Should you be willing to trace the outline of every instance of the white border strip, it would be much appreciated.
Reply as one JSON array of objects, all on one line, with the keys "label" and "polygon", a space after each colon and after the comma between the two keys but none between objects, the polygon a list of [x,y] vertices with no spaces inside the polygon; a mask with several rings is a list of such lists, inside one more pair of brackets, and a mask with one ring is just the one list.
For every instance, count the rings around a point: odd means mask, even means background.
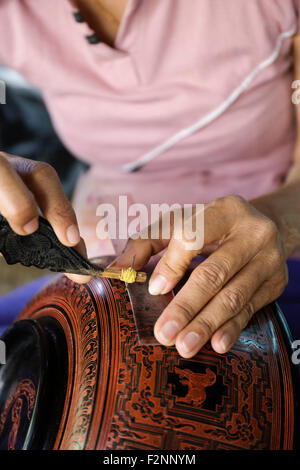
[{"label": "white border strip", "polygon": [[280,52],[283,39],[291,37],[298,31],[296,26],[291,30],[280,34],[277,39],[276,47],[270,57],[259,64],[244,80],[220,106],[205,116],[199,121],[193,125],[180,131],[163,143],[133,162],[126,164],[122,167],[123,171],[129,173],[137,170],[163,153],[175,145],[182,140],[190,136],[194,133],[218,118],[232,105],[245,90],[259,73],[277,60]]}]

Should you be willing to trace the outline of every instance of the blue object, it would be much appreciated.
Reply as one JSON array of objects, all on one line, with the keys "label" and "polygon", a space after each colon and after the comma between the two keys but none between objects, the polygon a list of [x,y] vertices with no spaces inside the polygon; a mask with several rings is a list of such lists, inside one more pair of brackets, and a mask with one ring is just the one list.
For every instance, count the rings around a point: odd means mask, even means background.
[{"label": "blue object", "polygon": [[0,337],[5,330],[14,320],[20,313],[25,306],[38,290],[42,288],[53,276],[49,275],[50,276],[45,276],[27,284],[1,297],[0,298]]}]

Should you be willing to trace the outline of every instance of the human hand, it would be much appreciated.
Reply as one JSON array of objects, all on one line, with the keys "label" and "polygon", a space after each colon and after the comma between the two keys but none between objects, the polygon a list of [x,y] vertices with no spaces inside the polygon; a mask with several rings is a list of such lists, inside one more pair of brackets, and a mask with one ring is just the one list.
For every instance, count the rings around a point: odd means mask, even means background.
[{"label": "human hand", "polygon": [[[84,255],[86,255],[85,245],[83,241],[80,237],[76,216],[70,203],[63,191],[59,178],[55,170],[49,164],[42,162],[37,162],[29,159],[11,155],[0,151],[0,213],[6,218],[12,229],[15,233],[25,236],[34,233],[38,227],[38,218],[39,214],[38,209],[40,209],[43,215],[51,224],[59,240],[66,246],[71,246],[75,247]],[[88,276],[68,275],[73,281],[81,283],[88,282],[91,278]]]},{"label": "human hand", "polygon": [[288,274],[282,237],[275,223],[249,203],[237,196],[229,196],[217,200],[204,206],[204,245],[202,250],[198,251],[187,249],[187,241],[181,240],[172,236],[170,240],[130,239],[124,252],[113,266],[127,267],[135,253],[135,269],[141,269],[153,255],[167,248],[154,270],[149,283],[149,290],[152,295],[164,294],[173,289],[185,273],[194,257],[205,252],[206,247],[216,246],[214,251],[200,264],[192,272],[188,280],[160,316],[155,325],[154,333],[158,341],[165,346],[170,346],[175,344],[180,355],[186,358],[193,357],[207,341],[211,340],[212,348],[219,353],[224,353],[231,348],[255,312],[278,297],[283,292],[288,280]]}]

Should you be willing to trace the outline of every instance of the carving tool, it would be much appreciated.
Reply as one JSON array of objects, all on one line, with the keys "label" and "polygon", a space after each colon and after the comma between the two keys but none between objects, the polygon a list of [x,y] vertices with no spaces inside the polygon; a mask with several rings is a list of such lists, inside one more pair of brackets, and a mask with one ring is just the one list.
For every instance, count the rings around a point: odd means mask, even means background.
[{"label": "carving tool", "polygon": [[39,227],[37,231],[30,235],[24,236],[20,236],[13,231],[5,218],[0,213],[0,251],[3,255],[7,263],[11,265],[19,263],[27,267],[33,266],[42,269],[47,269],[53,272],[95,276],[114,279],[119,279],[127,283],[133,283],[137,282],[144,283],[147,279],[147,274],[144,272],[136,272],[133,268],[134,258],[132,265],[127,269],[107,268],[105,269],[93,263],[86,259],[74,248],[63,245],[58,239],[53,229],[47,220],[39,216]]}]

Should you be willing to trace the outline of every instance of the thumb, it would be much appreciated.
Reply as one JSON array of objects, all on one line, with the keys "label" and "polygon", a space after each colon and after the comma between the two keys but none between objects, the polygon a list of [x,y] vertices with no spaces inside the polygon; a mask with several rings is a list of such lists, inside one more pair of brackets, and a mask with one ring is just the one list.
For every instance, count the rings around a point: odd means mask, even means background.
[{"label": "thumb", "polygon": [[[71,280],[76,283],[83,284],[87,283],[92,280],[92,276],[75,274],[66,274],[66,278],[67,277]],[[86,258],[87,258],[87,251],[85,243],[83,239],[81,237],[80,242],[75,248],[78,252]]]},{"label": "thumb", "polygon": [[[166,213],[152,224],[137,233],[129,239],[123,252],[111,265],[111,267],[123,268],[127,268],[131,265],[133,257],[135,256],[135,261],[134,268],[137,270],[142,269],[152,256],[157,254],[167,247],[172,236],[173,228],[173,222],[168,213]],[[165,219],[169,229],[167,236],[164,237],[163,226]]]},{"label": "thumb", "polygon": [[166,251],[156,266],[149,281],[149,292],[153,295],[160,295],[165,294],[174,288],[179,281],[184,275],[192,260],[199,252],[192,250],[187,250],[183,242],[174,238],[172,238]]}]

